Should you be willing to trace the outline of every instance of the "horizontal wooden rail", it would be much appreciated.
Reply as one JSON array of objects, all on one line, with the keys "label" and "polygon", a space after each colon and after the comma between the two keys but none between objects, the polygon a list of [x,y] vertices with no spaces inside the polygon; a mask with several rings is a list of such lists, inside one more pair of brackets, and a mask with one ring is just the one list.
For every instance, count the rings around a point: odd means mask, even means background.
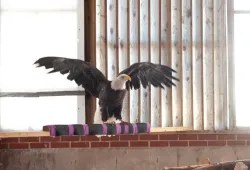
[{"label": "horizontal wooden rail", "polygon": [[194,129],[191,127],[167,127],[163,128],[159,127],[153,127],[155,128],[150,128],[150,133],[155,132],[170,132],[185,131],[191,131]]},{"label": "horizontal wooden rail", "polygon": [[78,90],[74,91],[52,91],[36,92],[2,92],[0,93],[0,97],[40,97],[57,96],[80,96],[85,95],[85,91],[81,91]]},{"label": "horizontal wooden rail", "polygon": [[0,139],[2,138],[17,137],[29,137],[44,136],[50,136],[50,132],[44,131],[40,132],[0,132]]}]

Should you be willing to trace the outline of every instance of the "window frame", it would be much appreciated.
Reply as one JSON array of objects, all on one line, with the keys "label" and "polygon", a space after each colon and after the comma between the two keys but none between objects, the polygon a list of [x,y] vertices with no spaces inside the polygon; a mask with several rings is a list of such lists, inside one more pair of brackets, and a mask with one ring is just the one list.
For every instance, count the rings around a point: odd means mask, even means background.
[{"label": "window frame", "polygon": [[[85,124],[86,122],[85,100],[85,90],[82,90],[82,87],[79,86],[75,89],[69,89],[65,88],[65,90],[57,91],[58,90],[44,91],[39,91],[31,92],[27,91],[21,92],[17,91],[15,92],[1,91],[1,87],[0,90],[0,98],[7,97],[34,97],[65,96],[77,96],[77,123],[81,124]],[[85,60],[84,55],[85,57],[85,53],[84,42],[85,42],[84,29],[84,1],[80,0],[77,0],[77,7],[76,11],[77,15],[77,40],[78,38],[77,47],[77,59]],[[0,11],[6,11],[1,9],[1,0],[0,1]],[[56,10],[41,10],[44,11],[58,11]],[[0,17],[0,24],[2,24],[1,19]],[[0,121],[1,119],[1,113],[0,115]],[[71,10],[65,10],[68,11],[73,11]],[[64,10],[59,10],[62,11],[66,11]],[[1,64],[1,60],[0,58],[0,62]],[[16,10],[19,11],[21,10]],[[1,17],[1,12],[0,15]],[[1,43],[1,38],[0,41]]]}]

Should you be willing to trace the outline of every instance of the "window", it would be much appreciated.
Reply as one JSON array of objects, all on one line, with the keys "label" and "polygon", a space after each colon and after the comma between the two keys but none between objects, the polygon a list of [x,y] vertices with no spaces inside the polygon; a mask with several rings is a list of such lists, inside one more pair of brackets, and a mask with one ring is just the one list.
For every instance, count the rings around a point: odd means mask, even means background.
[{"label": "window", "polygon": [[249,101],[248,97],[250,94],[250,82],[248,76],[247,76],[250,71],[249,65],[250,61],[250,56],[249,47],[250,31],[249,33],[250,27],[250,1],[244,0],[234,0],[234,33],[235,61],[235,86],[236,94],[235,92],[236,98],[236,126],[249,126],[250,111],[249,106]]},{"label": "window", "polygon": [[[77,0],[1,0],[0,47],[0,88],[1,92],[32,92],[62,90],[77,90],[78,88],[75,82],[67,80],[66,75],[58,75],[61,73],[46,74],[51,70],[45,70],[45,67],[37,68],[33,63],[39,58],[45,56],[59,56],[73,58],[78,58],[78,17]],[[1,131],[40,131],[43,125],[50,124],[64,124],[77,123],[78,110],[77,101],[79,98],[76,96],[48,96],[39,98],[13,97],[0,97],[0,127]]]}]

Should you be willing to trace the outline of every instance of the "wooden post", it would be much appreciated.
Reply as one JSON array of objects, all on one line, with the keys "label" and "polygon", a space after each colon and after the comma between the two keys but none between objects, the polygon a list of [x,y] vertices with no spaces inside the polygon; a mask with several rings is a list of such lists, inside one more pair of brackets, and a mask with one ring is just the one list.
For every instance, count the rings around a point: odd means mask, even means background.
[{"label": "wooden post", "polygon": [[[94,65],[96,64],[95,41],[96,26],[95,13],[95,1],[91,0],[85,0],[84,11],[85,15],[85,57],[85,61],[87,61]],[[96,108],[96,98],[86,92],[85,103],[86,107],[86,123],[93,123],[94,121],[94,115]]]}]

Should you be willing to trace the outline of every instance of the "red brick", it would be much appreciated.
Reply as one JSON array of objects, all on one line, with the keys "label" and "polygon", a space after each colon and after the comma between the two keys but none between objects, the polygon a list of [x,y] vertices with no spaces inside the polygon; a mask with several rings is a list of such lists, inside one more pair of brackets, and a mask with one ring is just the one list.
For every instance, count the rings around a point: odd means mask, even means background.
[{"label": "red brick", "polygon": [[49,148],[49,143],[30,143],[30,148]]},{"label": "red brick", "polygon": [[127,141],[123,141],[117,142],[114,141],[110,142],[110,147],[129,147],[129,142]]},{"label": "red brick", "polygon": [[238,134],[237,136],[237,140],[250,140],[250,134]]},{"label": "red brick", "polygon": [[186,141],[169,141],[169,146],[188,146],[188,142]]},{"label": "red brick", "polygon": [[109,147],[109,142],[91,142],[91,147]]},{"label": "red brick", "polygon": [[20,141],[21,143],[24,142],[39,142],[39,137],[20,137]]},{"label": "red brick", "polygon": [[111,137],[107,136],[101,136],[101,141],[119,141],[119,135],[115,135],[117,136],[109,136]]},{"label": "red brick", "polygon": [[61,136],[61,141],[80,141],[80,136]]},{"label": "red brick", "polygon": [[236,135],[234,134],[218,134],[218,140],[236,140]]},{"label": "red brick", "polygon": [[8,147],[9,147],[7,143],[3,143],[5,144],[0,144],[0,149],[8,149]]},{"label": "red brick", "polygon": [[88,148],[89,146],[89,142],[71,142],[71,148]]},{"label": "red brick", "polygon": [[237,141],[227,141],[227,145],[230,146],[240,146],[238,145],[242,146],[246,145],[246,142],[244,140],[240,141],[239,140]]},{"label": "red brick", "polygon": [[59,142],[61,140],[60,136],[54,136],[56,137],[50,136],[42,136],[44,137],[40,137],[40,141],[43,142]]},{"label": "red brick", "polygon": [[149,145],[148,141],[130,141],[130,147],[148,147]]},{"label": "red brick", "polygon": [[150,147],[165,147],[169,146],[169,142],[167,141],[150,141]]},{"label": "red brick", "polygon": [[69,148],[70,147],[69,142],[52,142],[51,144],[51,148]]},{"label": "red brick", "polygon": [[29,147],[29,143],[10,143],[9,145],[9,149],[28,149]]},{"label": "red brick", "polygon": [[217,135],[213,134],[198,134],[198,140],[216,140],[217,139]]},{"label": "red brick", "polygon": [[152,134],[146,134],[144,135],[140,135],[139,139],[140,137],[140,140],[158,140],[158,135]]},{"label": "red brick", "polygon": [[189,146],[207,146],[207,141],[189,141]]},{"label": "red brick", "polygon": [[208,141],[208,146],[225,146],[226,145],[226,141]]},{"label": "red brick", "polygon": [[99,141],[100,139],[96,136],[81,136],[81,141]]},{"label": "red brick", "polygon": [[160,134],[159,136],[159,140],[178,140],[178,135],[176,134]]},{"label": "red brick", "polygon": [[18,143],[19,142],[19,138],[15,137],[12,137],[8,138],[2,138],[0,141],[0,143]]},{"label": "red brick", "polygon": [[179,140],[197,140],[197,134],[179,134]]},{"label": "red brick", "polygon": [[137,135],[120,135],[120,140],[139,140],[139,136]]}]

